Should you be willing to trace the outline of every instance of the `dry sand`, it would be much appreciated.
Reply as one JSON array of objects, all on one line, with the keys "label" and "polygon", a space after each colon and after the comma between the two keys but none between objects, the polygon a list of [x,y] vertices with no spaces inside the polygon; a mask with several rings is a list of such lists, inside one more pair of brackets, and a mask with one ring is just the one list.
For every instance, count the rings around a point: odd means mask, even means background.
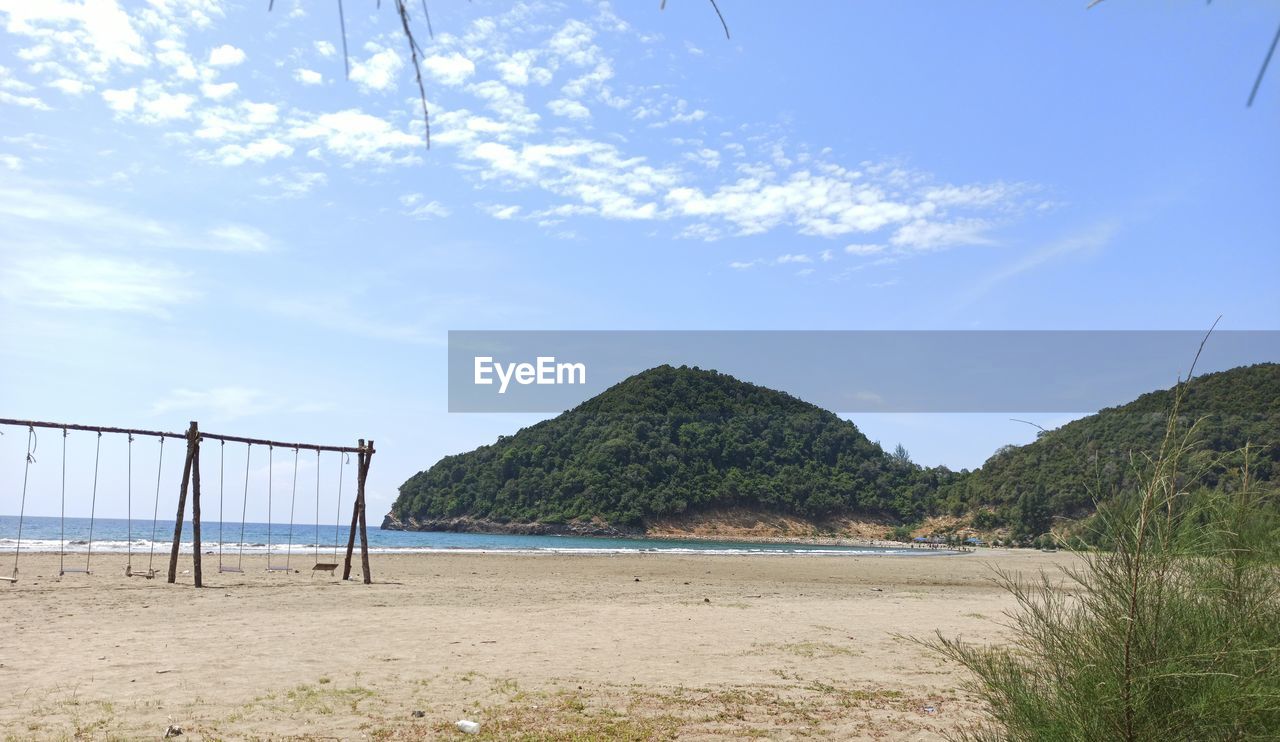
[{"label": "dry sand", "polygon": [[463,717],[481,723],[481,739],[795,738],[935,739],[980,715],[981,707],[961,689],[962,674],[900,636],[961,635],[978,641],[1002,641],[1001,615],[1012,601],[990,581],[992,565],[1030,574],[1068,562],[1069,555],[985,550],[970,555],[894,557],[456,554],[372,555],[373,586],[310,574],[306,557],[299,574],[265,573],[262,560],[246,560],[246,574],[219,574],[206,563],[206,588],[196,591],[185,574],[176,585],[125,577],[122,555],[95,555],[96,574],[56,577],[57,555],[22,555],[20,584],[0,588],[0,737],[19,739],[156,739],[171,725],[182,727],[185,739],[386,739],[463,738],[452,725]]}]

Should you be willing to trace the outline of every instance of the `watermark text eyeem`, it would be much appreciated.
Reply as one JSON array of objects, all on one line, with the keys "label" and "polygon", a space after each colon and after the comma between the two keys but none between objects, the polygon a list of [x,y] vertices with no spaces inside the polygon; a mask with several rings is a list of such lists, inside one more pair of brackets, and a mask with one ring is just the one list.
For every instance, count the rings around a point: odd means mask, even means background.
[{"label": "watermark text eyeem", "polygon": [[499,386],[498,393],[504,395],[513,379],[518,385],[563,385],[586,384],[586,365],[582,363],[557,363],[555,356],[538,356],[534,363],[522,362],[503,363],[496,361],[490,356],[475,356],[474,361],[474,384],[479,385],[491,385],[495,383],[495,376]]}]

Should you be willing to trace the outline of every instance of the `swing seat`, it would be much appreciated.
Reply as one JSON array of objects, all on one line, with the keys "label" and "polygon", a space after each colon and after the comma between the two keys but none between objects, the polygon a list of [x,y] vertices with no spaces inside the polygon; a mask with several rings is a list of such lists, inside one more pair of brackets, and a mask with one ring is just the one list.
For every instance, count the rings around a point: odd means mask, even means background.
[{"label": "swing seat", "polygon": [[312,567],[313,577],[315,572],[320,571],[328,571],[331,576],[340,565],[336,563],[317,563]]},{"label": "swing seat", "polygon": [[217,569],[221,573],[243,573],[242,569],[238,567],[222,567],[221,566]]},{"label": "swing seat", "polygon": [[126,577],[142,577],[146,579],[153,579],[156,574],[156,570],[150,569],[143,571],[135,571],[130,567],[126,567]]},{"label": "swing seat", "polygon": [[19,578],[15,577],[17,576],[11,577],[0,576],[0,581],[8,582],[12,584],[17,582]]},{"label": "swing seat", "polygon": [[64,574],[75,573],[79,573],[88,575],[91,574],[90,570],[86,568],[65,568],[60,570],[60,575]]},{"label": "swing seat", "polygon": [[268,571],[278,571],[291,572],[293,568],[286,566],[269,566],[265,569]]}]

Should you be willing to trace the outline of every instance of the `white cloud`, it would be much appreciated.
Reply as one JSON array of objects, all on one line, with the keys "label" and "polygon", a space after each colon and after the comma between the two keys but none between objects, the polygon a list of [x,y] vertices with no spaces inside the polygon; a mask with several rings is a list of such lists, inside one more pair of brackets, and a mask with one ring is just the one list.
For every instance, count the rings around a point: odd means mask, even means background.
[{"label": "white cloud", "polygon": [[176,77],[183,80],[194,80],[198,78],[199,74],[191,57],[185,52],[182,42],[171,38],[155,41],[156,50],[156,59],[173,70]]},{"label": "white cloud", "polygon": [[269,250],[273,244],[270,236],[258,228],[241,224],[228,224],[209,230],[210,244],[213,249],[229,252],[263,252]]},{"label": "white cloud", "polygon": [[958,186],[952,185],[930,188],[924,191],[923,198],[941,206],[990,207],[1008,203],[1027,189],[1025,185],[1017,184],[1012,185],[998,182],[991,184]]},{"label": "white cloud", "polygon": [[128,13],[114,0],[98,0],[83,3],[17,0],[2,0],[0,8],[7,16],[6,32],[31,39],[38,45],[27,50],[28,56],[41,57],[58,53],[64,54],[73,67],[91,78],[100,79],[116,67],[142,67],[148,63],[145,41],[136,29]]},{"label": "white cloud", "polygon": [[365,162],[369,161],[387,164],[410,161],[415,156],[399,154],[401,150],[423,147],[422,139],[414,135],[398,130],[385,120],[356,109],[349,109],[340,112],[321,114],[312,121],[296,125],[288,133],[289,138],[304,140],[318,140],[329,152],[354,162]]},{"label": "white cloud", "polygon": [[499,220],[509,220],[515,218],[521,210],[520,205],[504,205],[496,204],[484,207],[487,213],[492,217]]},{"label": "white cloud", "polygon": [[457,86],[462,84],[475,73],[475,65],[471,60],[456,52],[445,55],[434,55],[426,58],[422,64],[423,68],[441,83],[450,86]]},{"label": "white cloud", "polygon": [[294,70],[294,79],[304,85],[318,85],[323,83],[323,76],[319,72],[304,68],[299,68]]},{"label": "white cloud", "polygon": [[958,245],[985,245],[995,243],[987,234],[993,226],[987,221],[979,218],[966,218],[948,222],[941,222],[919,219],[903,225],[895,232],[890,241],[892,245],[920,250],[936,250]]},{"label": "white cloud", "polygon": [[720,153],[714,149],[708,148],[701,148],[685,154],[685,159],[713,170],[719,167],[721,163]]},{"label": "white cloud", "polygon": [[34,86],[13,76],[12,72],[4,66],[0,66],[0,102],[44,111],[53,110],[42,99],[28,94],[34,90]]},{"label": "white cloud", "polygon": [[706,194],[698,188],[685,186],[671,189],[666,195],[667,202],[676,213],[686,217],[722,219],[734,224],[741,235],[760,234],[783,225],[793,225],[800,233],[818,236],[834,236],[859,232],[872,232],[914,216],[916,211],[912,204],[890,199],[883,190],[837,168],[832,173],[817,173],[807,170],[794,172],[781,181],[750,176]]},{"label": "white cloud", "polygon": [[590,110],[578,101],[566,99],[557,99],[549,102],[547,106],[550,111],[556,115],[574,119],[581,119],[590,118],[591,114]]},{"label": "white cloud", "polygon": [[190,109],[196,100],[194,96],[184,93],[171,93],[159,90],[144,90],[144,96],[140,101],[140,112],[139,119],[146,123],[159,123],[179,119],[186,119],[191,117]]},{"label": "white cloud", "polygon": [[125,113],[134,111],[136,107],[138,98],[138,90],[135,88],[127,89],[110,89],[102,91],[102,96],[104,100],[110,108],[119,113]]},{"label": "white cloud", "polygon": [[0,154],[0,165],[13,172],[21,171],[22,167],[22,160],[17,156],[9,154]]},{"label": "white cloud", "polygon": [[866,256],[880,253],[885,250],[885,246],[877,244],[849,244],[844,247],[844,250],[847,254],[859,256]]},{"label": "white cloud", "polygon": [[90,200],[60,192],[41,183],[7,187],[0,184],[0,234],[5,234],[11,248],[38,251],[65,250],[71,253],[86,244],[101,250],[197,250],[223,252],[257,252],[268,248],[272,243],[270,237],[256,228],[241,224],[220,224],[206,230],[190,223],[179,225],[141,216]]},{"label": "white cloud", "polygon": [[1107,220],[1087,227],[1079,231],[1052,242],[1020,257],[1011,263],[972,285],[964,296],[964,303],[973,301],[988,293],[1000,284],[1052,261],[1075,255],[1087,255],[1101,250],[1111,243],[1120,226],[1115,220]]},{"label": "white cloud", "polygon": [[63,78],[52,81],[49,85],[68,95],[79,96],[93,89],[93,86],[81,80],[70,78]]},{"label": "white cloud", "polygon": [[[697,127],[687,127],[664,148],[647,126],[599,142],[588,123],[601,104],[626,107],[636,119],[656,128],[707,121],[709,112],[649,81],[612,92],[615,62],[603,47],[612,47],[617,24],[603,10],[592,19],[550,24],[526,7],[474,21],[460,34],[440,34],[423,65],[436,91],[448,86],[447,102],[432,106],[432,141],[445,151],[431,156],[455,165],[481,187],[538,191],[544,202],[490,208],[497,218],[523,217],[545,228],[584,215],[608,219],[672,221],[676,235],[707,240],[785,230],[818,238],[861,237],[878,244],[844,248],[846,255],[872,255],[892,246],[895,253],[988,242],[999,222],[993,214],[1016,214],[1023,185],[1002,183],[940,184],[927,174],[893,165],[842,167],[829,150],[812,150],[744,126],[713,136]],[[218,67],[243,63],[245,52],[227,43],[210,51],[195,80],[184,40],[190,20],[141,22],[148,18],[176,19],[177,7],[203,6],[205,19],[220,12],[211,0],[158,0],[124,19],[138,37],[139,64],[148,74],[102,79],[45,71],[43,85],[69,79],[65,89],[97,89],[121,119],[171,126],[164,133],[173,141],[194,145],[197,157],[233,166],[305,155],[314,163],[400,165],[422,161],[421,122],[404,116],[403,100],[384,110],[303,111],[283,104],[231,103],[239,89],[234,82],[217,83]],[[353,63],[351,78],[363,92],[396,91],[403,76],[404,52],[372,42]],[[79,21],[46,19],[32,26],[49,30],[20,53],[29,65],[69,61],[53,42],[52,29],[78,27]],[[325,40],[279,69],[304,85],[322,84],[325,78],[304,61],[337,57],[335,45]],[[320,180],[305,174],[265,175],[257,181],[286,197],[308,193]],[[808,248],[814,262],[829,262],[841,249]],[[0,87],[9,96],[31,97],[31,91]],[[126,67],[118,59],[109,64],[112,71]]]},{"label": "white cloud", "polygon": [[236,82],[226,82],[224,83],[205,83],[201,85],[201,91],[204,96],[215,101],[219,101],[233,94],[237,91],[239,86]]},{"label": "white cloud", "polygon": [[495,64],[496,69],[504,82],[511,85],[522,86],[529,84],[536,59],[534,50],[524,50],[513,54],[507,58]]},{"label": "white cloud", "polygon": [[211,50],[208,60],[208,64],[215,67],[232,67],[243,63],[246,58],[245,52],[241,49],[232,45],[227,44],[223,44]]},{"label": "white cloud", "polygon": [[291,199],[300,198],[308,194],[314,189],[327,183],[328,179],[327,175],[322,172],[294,171],[286,174],[276,174],[259,178],[258,183],[263,186],[278,190],[277,197]]},{"label": "white cloud", "polygon": [[279,121],[279,109],[275,104],[243,101],[235,106],[219,106],[202,109],[199,115],[199,128],[195,130],[194,135],[198,139],[214,141],[233,139],[243,140],[258,134]]},{"label": "white cloud", "polygon": [[262,126],[273,124],[279,119],[278,108],[275,104],[246,101],[240,104],[240,109],[244,112],[245,118],[251,124]]},{"label": "white cloud", "polygon": [[412,197],[402,197],[401,202],[408,208],[401,214],[415,219],[426,220],[450,216],[451,210],[439,202],[434,200],[423,202],[421,194],[412,194]]},{"label": "white cloud", "polygon": [[273,137],[266,137],[244,145],[236,144],[230,144],[220,147],[215,154],[216,160],[226,166],[237,166],[247,162],[262,163],[276,158],[287,157],[293,154],[294,150],[292,146]]},{"label": "white cloud", "polygon": [[813,262],[810,256],[806,254],[784,254],[777,257],[775,262],[778,264],[801,263],[807,264]]},{"label": "white cloud", "polygon": [[688,112],[679,112],[673,115],[670,120],[671,123],[690,123],[699,121],[705,118],[706,112],[700,109],[696,109]]},{"label": "white cloud", "polygon": [[131,312],[165,315],[168,309],[196,298],[194,292],[186,288],[191,283],[188,273],[167,266],[136,261],[70,253],[20,258],[3,268],[4,281],[0,283],[0,296],[17,304],[45,308]]},{"label": "white cloud", "polygon": [[31,108],[35,110],[48,111],[53,109],[42,100],[33,96],[27,96],[17,95],[4,90],[0,90],[0,102],[23,107]]},{"label": "white cloud", "polygon": [[365,60],[353,59],[350,72],[350,80],[358,84],[362,92],[379,91],[387,91],[396,87],[398,76],[404,65],[404,61],[394,49],[387,48],[371,43],[365,47],[372,54]]}]

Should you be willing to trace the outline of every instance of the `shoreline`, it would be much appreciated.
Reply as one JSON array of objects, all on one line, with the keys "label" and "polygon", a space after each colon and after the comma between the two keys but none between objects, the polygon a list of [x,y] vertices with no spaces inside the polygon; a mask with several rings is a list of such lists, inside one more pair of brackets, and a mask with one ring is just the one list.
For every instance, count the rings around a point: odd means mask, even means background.
[{"label": "shoreline", "polygon": [[[866,539],[832,536],[775,536],[732,534],[682,534],[660,533],[652,535],[622,536],[594,536],[559,534],[536,534],[537,539],[572,539],[582,542],[597,540],[604,542],[631,541],[635,546],[607,544],[596,547],[585,545],[563,546],[409,545],[370,544],[369,552],[382,554],[447,553],[537,553],[589,554],[669,553],[723,555],[756,554],[831,555],[890,552],[894,555],[921,555],[929,553],[975,553],[974,547],[923,547],[915,544],[877,539]],[[49,538],[24,538],[20,554],[86,554],[91,546],[83,539],[67,540],[63,546]],[[300,557],[316,553],[313,543],[273,544],[269,552],[274,555],[291,555]],[[127,554],[127,543],[120,539],[95,539],[91,547],[95,554]],[[265,555],[268,551],[264,542],[245,543],[242,551],[247,555]],[[136,539],[131,543],[134,555],[148,553],[151,541]],[[219,548],[218,540],[204,540],[201,547],[205,555],[217,555]],[[467,532],[463,535],[520,538],[523,534],[481,532]],[[222,543],[223,554],[240,554],[240,543]],[[15,544],[13,538],[0,539],[0,551],[13,553]],[[403,531],[399,529],[386,529],[392,532],[457,535],[457,531]],[[172,544],[170,540],[155,541],[156,550],[168,554]],[[334,554],[334,544],[321,542],[320,555]],[[193,543],[188,540],[180,542],[180,553],[191,554]],[[661,543],[659,548],[645,543]],[[724,545],[727,549],[706,545]]]}]

